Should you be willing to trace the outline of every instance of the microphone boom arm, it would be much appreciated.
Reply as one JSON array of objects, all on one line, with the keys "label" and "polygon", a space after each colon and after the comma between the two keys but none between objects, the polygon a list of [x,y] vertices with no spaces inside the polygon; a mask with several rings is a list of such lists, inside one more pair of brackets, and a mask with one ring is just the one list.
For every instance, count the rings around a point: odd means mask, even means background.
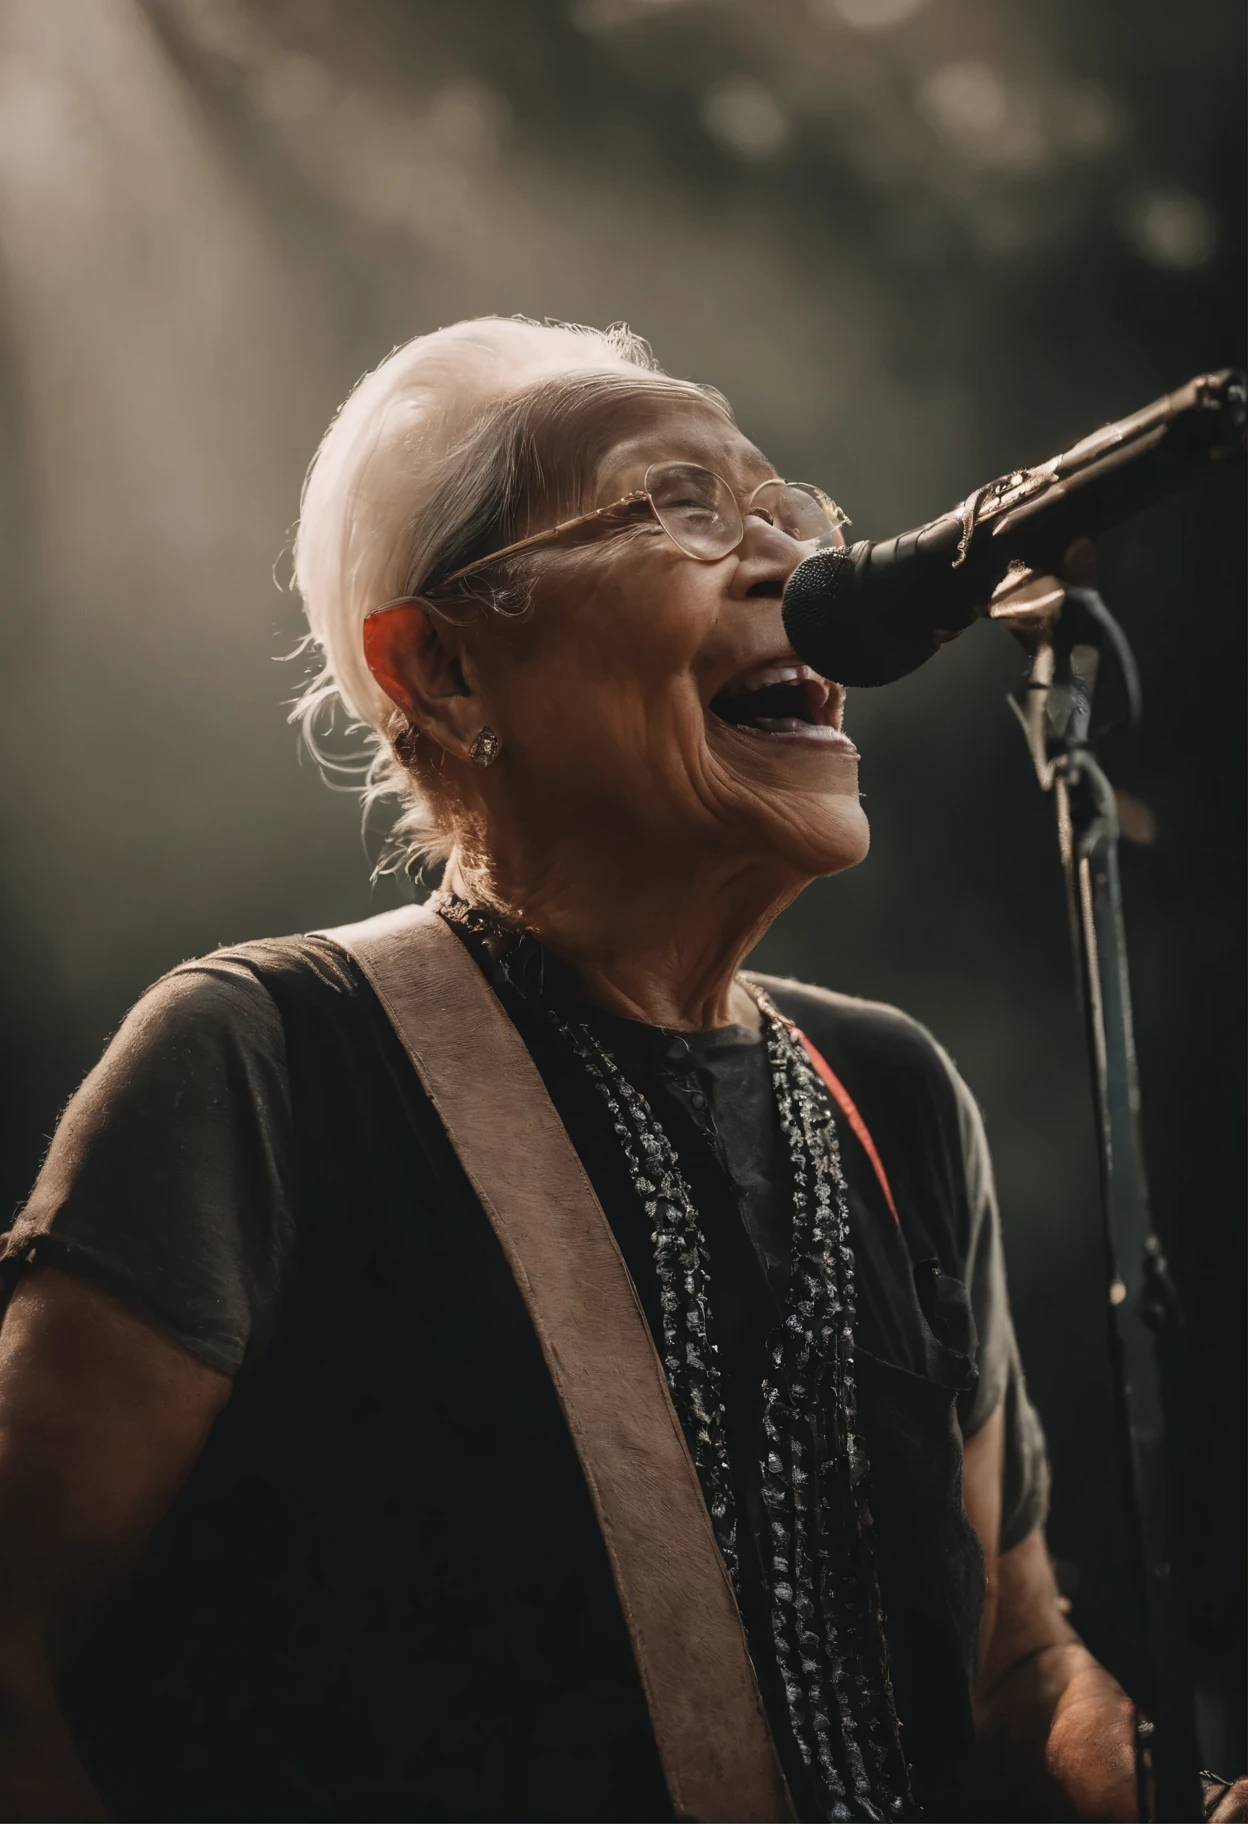
[{"label": "microphone boom arm", "polygon": [[1210,466],[1243,456],[1248,417],[1248,383],[1241,372],[1227,370],[1197,377],[1139,411],[1092,433],[1044,463],[1011,471],[977,490],[950,512],[889,540],[820,548],[795,568],[784,590],[783,620],[793,647],[814,669],[851,687],[887,684],[917,668],[976,619],[989,615],[996,593],[1032,575],[1060,572],[1067,548],[1084,538],[1094,539],[1152,503],[1181,488]]}]

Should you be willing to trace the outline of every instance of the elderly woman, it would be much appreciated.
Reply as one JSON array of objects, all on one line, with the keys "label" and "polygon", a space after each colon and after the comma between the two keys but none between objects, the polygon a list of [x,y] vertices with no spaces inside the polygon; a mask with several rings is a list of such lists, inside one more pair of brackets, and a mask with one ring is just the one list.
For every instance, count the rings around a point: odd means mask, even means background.
[{"label": "elderly woman", "polygon": [[328,933],[244,944],[182,966],[144,995],[67,1111],[4,1255],[13,1292],[0,1336],[0,1786],[6,1818],[643,1819],[1138,1817],[1131,1705],[1065,1622],[1043,1543],[1045,1456],[1013,1343],[989,1161],[977,1108],[944,1051],[902,1012],[741,970],[750,949],[808,882],[860,862],[869,842],[841,691],[794,660],[779,613],[786,577],[841,516],[820,490],[780,479],[713,391],[663,376],[634,336],[487,318],[414,340],[363,380],[327,434],[307,479],[296,571],[323,668],[303,711],[337,700],[373,730],[368,796],[397,793],[399,852],[445,864],[430,906]]}]

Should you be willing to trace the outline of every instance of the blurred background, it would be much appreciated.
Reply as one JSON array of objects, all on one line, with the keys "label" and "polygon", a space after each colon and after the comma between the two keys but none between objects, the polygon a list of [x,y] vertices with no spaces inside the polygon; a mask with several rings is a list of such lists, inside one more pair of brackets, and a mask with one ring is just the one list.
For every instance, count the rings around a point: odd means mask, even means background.
[{"label": "blurred background", "polygon": [[[362,841],[355,801],[326,790],[283,719],[301,675],[286,558],[304,468],[335,407],[363,371],[409,336],[480,312],[632,323],[670,371],[717,384],[783,473],[819,481],[853,514],[856,537],[886,537],[1205,369],[1244,360],[1243,9],[1215,0],[376,0],[6,0],[0,12],[0,496],[4,565],[0,810],[4,834],[1,1173],[6,1214],[24,1195],[62,1104],[134,997],[174,962],[218,944],[364,916],[399,890],[368,885],[377,837]],[[811,891],[765,942],[762,965],[903,1005],[943,1038],[983,1103],[998,1167],[1016,1323],[1055,1463],[1051,1543],[1077,1626],[1128,1683],[1137,1667],[1106,1363],[1095,1159],[1052,818],[1005,702],[1022,657],[1004,632],[982,626],[906,682],[850,698],[875,846],[860,871]],[[1142,732],[1111,739],[1103,758],[1136,805],[1124,866],[1149,1160],[1159,1224],[1187,1310],[1170,1382],[1204,1759],[1226,1775],[1244,1769],[1244,524],[1241,476],[1227,473],[1106,541],[1101,582],[1140,655],[1148,711]]]}]

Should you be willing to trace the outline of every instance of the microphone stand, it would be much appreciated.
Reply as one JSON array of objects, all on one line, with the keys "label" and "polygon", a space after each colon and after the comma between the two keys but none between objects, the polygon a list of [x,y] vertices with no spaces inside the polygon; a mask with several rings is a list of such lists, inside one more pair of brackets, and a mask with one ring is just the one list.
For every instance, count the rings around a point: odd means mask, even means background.
[{"label": "microphone stand", "polygon": [[1105,1252],[1108,1344],[1130,1530],[1131,1569],[1142,1613],[1151,1679],[1135,1726],[1139,1817],[1172,1824],[1204,1817],[1188,1666],[1186,1618],[1171,1553],[1171,1498],[1158,1351],[1181,1321],[1177,1298],[1151,1218],[1140,1130],[1139,1091],[1118,858],[1119,823],[1114,790],[1095,754],[1095,739],[1117,721],[1139,721],[1139,676],[1125,634],[1094,590],[1030,574],[1006,579],[987,612],[1010,629],[1030,654],[1029,676],[1010,701],[1022,725],[1040,785],[1053,793],[1088,1053],[1099,1154]]}]

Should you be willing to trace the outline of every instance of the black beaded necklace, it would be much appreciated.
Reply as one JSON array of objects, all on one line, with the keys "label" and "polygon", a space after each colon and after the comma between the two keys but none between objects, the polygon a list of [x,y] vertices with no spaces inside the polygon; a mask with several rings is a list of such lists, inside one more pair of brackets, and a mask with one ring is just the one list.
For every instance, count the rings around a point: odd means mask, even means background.
[{"label": "black beaded necklace", "polygon": [[[915,1814],[890,1683],[864,1478],[869,1467],[857,1429],[854,1363],[855,1280],[844,1180],[832,1107],[790,1024],[758,985],[744,982],[759,1007],[782,1133],[788,1145],[794,1194],[792,1269],[783,1322],[769,1337],[763,1387],[762,1495],[767,1533],[762,1554],[769,1595],[773,1644],[792,1731],[826,1820],[903,1819]],[[543,993],[537,997],[547,1022],[585,1071],[605,1103],[635,1191],[650,1221],[662,1316],[662,1357],[668,1386],[699,1475],[715,1535],[735,1587],[739,1587],[737,1518],[712,1314],[708,1247],[677,1153],[645,1097],[627,1080],[610,1051],[574,1009]],[[451,894],[433,901],[443,916],[486,942],[513,986],[526,993],[508,966],[509,954],[534,940]]]}]

